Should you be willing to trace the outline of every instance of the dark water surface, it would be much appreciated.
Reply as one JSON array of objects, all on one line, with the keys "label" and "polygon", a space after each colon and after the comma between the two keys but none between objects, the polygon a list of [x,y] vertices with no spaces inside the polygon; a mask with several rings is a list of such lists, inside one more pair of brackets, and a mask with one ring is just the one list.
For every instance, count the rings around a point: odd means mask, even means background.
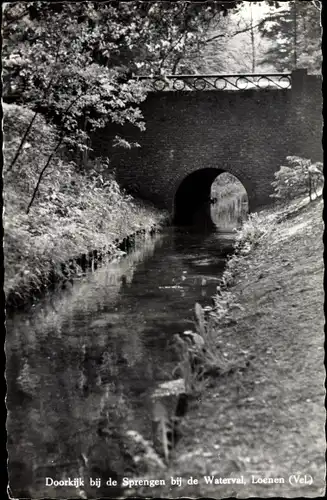
[{"label": "dark water surface", "polygon": [[[67,498],[78,497],[77,488],[46,486],[46,476],[58,480],[85,476],[107,478],[133,474],[133,465],[124,436],[128,430],[136,430],[150,440],[151,418],[149,407],[150,393],[158,383],[171,379],[176,360],[169,344],[172,335],[194,327],[194,304],[199,301],[203,306],[210,303],[225,264],[227,253],[231,251],[235,233],[231,230],[239,221],[240,214],[236,212],[234,221],[229,220],[214,232],[206,234],[191,233],[181,229],[168,229],[162,234],[137,241],[134,250],[121,259],[107,263],[93,273],[89,273],[68,288],[50,293],[28,310],[17,312],[7,319],[6,355],[7,359],[7,386],[9,471],[12,496],[40,498]],[[118,494],[119,490],[110,489],[112,495]]]}]

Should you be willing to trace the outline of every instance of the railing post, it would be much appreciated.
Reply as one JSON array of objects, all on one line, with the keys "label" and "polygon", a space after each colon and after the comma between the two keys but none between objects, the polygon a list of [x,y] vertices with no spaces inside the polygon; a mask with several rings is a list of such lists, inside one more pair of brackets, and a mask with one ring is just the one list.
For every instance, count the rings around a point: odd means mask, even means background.
[{"label": "railing post", "polygon": [[307,69],[305,68],[300,68],[293,70],[291,75],[292,89],[292,93],[299,95],[300,94],[301,95],[306,90],[307,74]]},{"label": "railing post", "polygon": [[308,158],[312,157],[316,149],[316,137],[313,137],[315,118],[316,109],[314,105],[315,101],[309,83],[310,77],[309,77],[306,69],[298,69],[293,71],[291,78],[292,82],[291,95],[292,117],[291,122],[294,143],[293,146],[297,156]]}]

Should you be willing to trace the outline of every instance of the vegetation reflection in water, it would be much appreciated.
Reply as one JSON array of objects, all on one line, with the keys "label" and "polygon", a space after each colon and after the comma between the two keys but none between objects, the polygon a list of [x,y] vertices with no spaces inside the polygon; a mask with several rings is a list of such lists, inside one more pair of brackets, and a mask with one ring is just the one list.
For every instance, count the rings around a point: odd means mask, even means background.
[{"label": "vegetation reflection in water", "polygon": [[211,198],[216,201],[211,206],[211,217],[218,230],[228,230],[232,231],[235,227],[239,228],[247,217],[249,209],[248,202],[248,197],[245,189],[241,182],[233,175],[226,172],[217,177],[211,187]]},{"label": "vegetation reflection in water", "polygon": [[234,198],[234,197],[226,198],[215,203],[212,207],[211,212],[211,216],[213,221],[217,227],[218,230],[223,230],[232,231],[235,227],[239,228],[247,217],[248,213],[248,205],[247,196]]},{"label": "vegetation reflection in water", "polygon": [[[45,486],[45,476],[57,479],[87,475],[92,477],[115,478],[133,473],[133,462],[127,437],[127,430],[136,430],[147,438],[151,437],[150,395],[155,386],[162,381],[170,379],[176,360],[168,347],[170,336],[193,326],[194,303],[199,301],[205,304],[214,293],[225,262],[226,251],[230,251],[233,239],[232,232],[222,232],[200,235],[176,229],[136,243],[135,249],[124,258],[104,265],[95,272],[87,275],[69,289],[52,293],[29,311],[18,313],[7,320],[7,343],[8,425],[11,484],[25,484],[25,490],[13,491],[15,495],[54,497],[72,493]],[[118,491],[111,488],[111,493],[114,497]],[[19,482],[15,480],[15,475],[20,477]]]}]

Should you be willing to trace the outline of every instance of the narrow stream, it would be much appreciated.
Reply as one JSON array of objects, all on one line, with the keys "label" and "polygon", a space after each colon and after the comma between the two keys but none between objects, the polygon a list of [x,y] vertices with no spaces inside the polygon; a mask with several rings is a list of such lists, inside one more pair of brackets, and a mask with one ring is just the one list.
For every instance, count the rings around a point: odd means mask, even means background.
[{"label": "narrow stream", "polygon": [[[227,254],[231,251],[235,234],[232,230],[246,214],[239,203],[219,217],[217,231],[205,235],[174,228],[167,229],[161,234],[136,241],[134,249],[123,258],[108,263],[78,280],[71,286],[52,292],[27,310],[17,312],[7,318],[6,356],[7,360],[7,386],[9,475],[12,497],[69,498],[73,496],[71,487],[46,485],[46,477],[56,480],[79,477],[86,468],[91,477],[112,478],[133,474],[133,462],[123,439],[127,430],[137,430],[147,439],[151,439],[151,416],[149,412],[149,399],[151,392],[159,382],[169,380],[176,362],[175,355],[168,345],[172,335],[194,327],[194,303],[210,304],[225,264]],[[111,493],[114,497],[120,492],[111,487]]]}]

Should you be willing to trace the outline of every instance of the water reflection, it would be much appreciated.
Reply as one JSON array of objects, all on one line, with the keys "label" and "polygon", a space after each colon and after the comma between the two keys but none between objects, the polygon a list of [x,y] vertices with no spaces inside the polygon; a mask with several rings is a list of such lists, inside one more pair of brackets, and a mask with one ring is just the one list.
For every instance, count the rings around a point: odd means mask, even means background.
[{"label": "water reflection", "polygon": [[[12,497],[26,496],[48,498],[73,497],[71,488],[46,486],[45,477],[51,477],[58,480],[70,477],[85,477],[87,485],[90,477],[99,477],[105,480],[131,474],[134,466],[126,436],[127,429],[139,430],[147,439],[151,436],[151,420],[148,409],[150,393],[158,382],[169,379],[175,363],[174,355],[168,348],[168,340],[174,333],[193,327],[193,310],[195,301],[206,304],[214,293],[225,262],[226,253],[232,249],[233,233],[221,231],[203,235],[172,228],[161,235],[137,242],[135,249],[123,259],[108,263],[67,289],[51,293],[34,307],[8,318],[6,340],[9,473]],[[112,488],[102,491],[90,488],[87,492],[89,499],[99,495],[116,497],[119,491]]]},{"label": "water reflection", "polygon": [[218,230],[233,230],[236,226],[236,228],[240,228],[243,222],[247,218],[248,212],[248,204],[247,195],[241,196],[235,196],[225,197],[217,200],[211,207],[211,215],[212,219]]}]

